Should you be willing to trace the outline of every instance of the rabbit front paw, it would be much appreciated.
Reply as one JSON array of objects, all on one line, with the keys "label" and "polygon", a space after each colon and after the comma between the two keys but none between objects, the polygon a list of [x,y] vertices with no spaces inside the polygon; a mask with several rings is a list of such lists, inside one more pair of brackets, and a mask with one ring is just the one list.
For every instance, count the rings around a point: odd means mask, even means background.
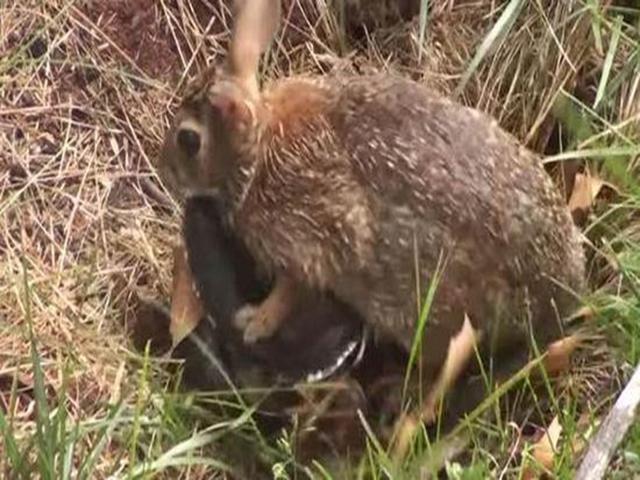
[{"label": "rabbit front paw", "polygon": [[238,310],[233,321],[234,325],[240,330],[244,330],[243,339],[245,344],[252,344],[261,339],[265,339],[272,336],[285,319],[291,312],[292,306],[296,303],[297,293],[297,289],[296,284],[291,277],[285,274],[281,274],[276,277],[274,286],[267,297],[258,305],[246,305]]},{"label": "rabbit front paw", "polygon": [[255,344],[258,340],[268,338],[274,334],[280,324],[280,319],[275,311],[269,308],[269,305],[262,304],[260,305],[246,305],[239,309],[233,319],[233,323],[236,328],[243,331],[243,340],[245,344]]}]

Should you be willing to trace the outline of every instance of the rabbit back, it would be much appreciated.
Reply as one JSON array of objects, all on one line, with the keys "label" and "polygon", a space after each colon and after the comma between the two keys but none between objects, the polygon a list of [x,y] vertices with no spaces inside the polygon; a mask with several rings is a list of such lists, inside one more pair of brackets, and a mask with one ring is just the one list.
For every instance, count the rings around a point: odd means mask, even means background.
[{"label": "rabbit back", "polygon": [[424,337],[434,364],[440,362],[448,347],[448,339],[459,331],[466,313],[476,327],[505,346],[525,337],[530,324],[538,341],[557,337],[561,330],[560,317],[567,315],[575,302],[571,291],[581,292],[584,269],[580,239],[565,205],[537,158],[487,116],[439,96],[417,83],[388,75],[312,80],[284,80],[264,94],[264,108],[268,113],[258,157],[244,161],[246,178],[236,183],[245,187],[232,189],[233,223],[258,261],[272,270],[286,268],[314,287],[333,291],[339,298],[356,308],[377,330],[392,337],[406,348],[411,345],[422,301],[441,258],[446,261],[430,312]]},{"label": "rabbit back", "polygon": [[367,317],[399,339],[406,346],[410,345],[419,313],[419,300],[423,300],[440,260],[444,260],[443,271],[430,312],[425,338],[428,342],[430,331],[437,337],[459,331],[466,312],[474,324],[499,342],[508,343],[523,336],[531,324],[535,338],[545,342],[560,335],[560,317],[567,315],[576,302],[574,292],[581,293],[583,288],[584,260],[578,232],[559,193],[535,156],[499,127],[496,121],[481,113],[434,94],[414,82],[389,76],[354,79],[340,87],[341,95],[331,119],[334,129],[347,154],[355,176],[365,192],[376,228],[374,261],[359,281],[346,277],[337,288],[356,301]]}]

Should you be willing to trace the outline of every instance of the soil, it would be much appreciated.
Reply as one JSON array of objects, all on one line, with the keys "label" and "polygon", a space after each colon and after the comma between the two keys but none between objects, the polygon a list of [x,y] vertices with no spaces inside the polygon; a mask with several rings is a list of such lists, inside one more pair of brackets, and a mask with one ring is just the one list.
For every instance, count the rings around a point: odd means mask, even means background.
[{"label": "soil", "polygon": [[81,8],[86,15],[128,56],[146,73],[153,77],[163,77],[179,66],[179,59],[172,40],[170,32],[163,21],[158,21],[157,17],[161,14],[158,3],[153,0],[95,0],[84,4]]},{"label": "soil", "polygon": [[[171,31],[159,4],[153,0],[94,0],[84,2],[80,8],[136,65],[153,78],[162,78],[180,69],[179,57]],[[350,0],[345,3],[344,18],[345,31],[349,39],[356,42],[366,37],[367,32],[396,25],[400,22],[409,20],[419,12],[419,3],[406,0],[369,0],[363,9],[362,0]],[[314,35],[324,36],[320,10],[315,0],[283,0],[282,7],[288,25],[283,40],[287,47],[296,47],[313,37],[311,30],[315,30]],[[203,28],[211,24],[209,34],[218,35],[231,25],[231,0],[191,0],[190,5]],[[167,7],[177,16],[179,10],[176,0],[168,1]],[[111,48],[114,54],[118,54],[117,49]]]}]

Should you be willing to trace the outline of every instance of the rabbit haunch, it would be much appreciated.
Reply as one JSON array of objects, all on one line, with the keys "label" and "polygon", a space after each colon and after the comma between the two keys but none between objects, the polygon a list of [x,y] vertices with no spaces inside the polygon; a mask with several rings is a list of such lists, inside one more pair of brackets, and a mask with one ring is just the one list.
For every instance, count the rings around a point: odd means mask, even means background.
[{"label": "rabbit haunch", "polygon": [[[583,286],[583,255],[578,234],[556,189],[536,158],[487,116],[438,96],[416,83],[386,75],[322,80],[284,79],[265,91],[255,105],[255,148],[231,150],[230,170],[219,186],[228,204],[230,221],[263,268],[276,275],[287,275],[290,284],[329,290],[356,308],[378,331],[391,335],[406,348],[411,344],[419,311],[419,297],[423,298],[442,254],[446,261],[424,338],[449,338],[461,329],[465,313],[481,332],[497,327],[490,337],[507,342],[526,337],[529,321],[541,341],[558,336],[560,316],[568,314]],[[244,133],[228,128],[212,131],[212,146],[227,141],[234,145],[244,145]],[[441,360],[448,344],[428,346],[426,356]],[[215,162],[218,157],[213,151],[206,161]]]}]

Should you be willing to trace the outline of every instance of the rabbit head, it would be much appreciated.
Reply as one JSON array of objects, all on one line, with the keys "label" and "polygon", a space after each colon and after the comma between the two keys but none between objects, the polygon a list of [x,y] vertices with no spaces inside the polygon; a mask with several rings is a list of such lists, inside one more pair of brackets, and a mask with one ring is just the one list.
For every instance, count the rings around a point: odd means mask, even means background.
[{"label": "rabbit head", "polygon": [[210,67],[189,86],[167,132],[161,151],[158,170],[166,185],[182,196],[207,192],[221,187],[228,178],[231,171],[240,167],[237,163],[241,157],[257,148],[260,131],[260,92],[257,79],[257,72],[260,58],[279,26],[281,9],[280,0],[236,0],[234,4],[234,24],[228,56],[224,65]]}]

